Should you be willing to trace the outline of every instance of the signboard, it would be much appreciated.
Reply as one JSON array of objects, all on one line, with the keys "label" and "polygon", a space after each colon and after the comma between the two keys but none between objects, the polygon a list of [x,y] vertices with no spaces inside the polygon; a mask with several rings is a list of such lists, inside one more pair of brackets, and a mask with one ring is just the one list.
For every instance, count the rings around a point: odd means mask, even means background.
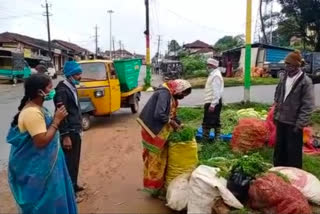
[{"label": "signboard", "polygon": [[32,53],[30,49],[24,49],[24,58],[32,58]]}]

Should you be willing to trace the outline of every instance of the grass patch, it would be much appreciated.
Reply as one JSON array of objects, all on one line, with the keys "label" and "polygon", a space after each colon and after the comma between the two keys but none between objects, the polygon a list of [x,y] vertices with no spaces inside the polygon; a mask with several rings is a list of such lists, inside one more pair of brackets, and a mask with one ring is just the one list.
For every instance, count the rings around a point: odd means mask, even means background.
[{"label": "grass patch", "polygon": [[[230,144],[225,142],[219,142],[215,144],[211,144],[199,145],[199,157],[200,163],[204,163],[211,158],[222,157],[230,159],[241,157],[241,154],[233,153],[231,150]],[[178,116],[183,123],[196,129],[200,127],[203,117],[203,108],[179,108],[178,112]],[[303,169],[311,173],[320,179],[320,156],[314,156],[304,155],[303,165]],[[270,105],[257,103],[237,103],[233,104],[224,105],[222,111],[231,110],[238,110],[244,108],[253,108],[258,111],[265,110],[269,109]],[[266,162],[272,164],[273,160],[273,148],[266,147],[256,151],[249,152],[252,154],[258,152],[264,160]],[[312,122],[315,124],[320,124],[320,111],[316,111],[312,116]]]},{"label": "grass patch", "polygon": [[313,124],[317,124],[320,125],[320,110],[315,111],[312,115],[311,120]]},{"label": "grass patch", "polygon": [[[256,78],[256,77],[251,79],[251,84],[254,85],[276,85],[279,83],[279,79],[270,77],[264,78]],[[193,88],[204,88],[207,80],[207,77],[189,77],[188,80],[191,84]],[[224,78],[224,83],[225,87],[230,87],[243,86],[244,84],[244,80],[241,78]]]}]

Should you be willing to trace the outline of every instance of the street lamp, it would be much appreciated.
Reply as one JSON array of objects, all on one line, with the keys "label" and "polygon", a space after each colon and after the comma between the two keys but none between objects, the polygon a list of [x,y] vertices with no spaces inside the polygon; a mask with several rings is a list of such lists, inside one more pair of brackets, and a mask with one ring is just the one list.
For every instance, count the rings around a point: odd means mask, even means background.
[{"label": "street lamp", "polygon": [[110,17],[110,51],[109,53],[110,57],[110,61],[112,58],[112,14],[115,12],[112,10],[108,10],[107,12],[109,13]]}]

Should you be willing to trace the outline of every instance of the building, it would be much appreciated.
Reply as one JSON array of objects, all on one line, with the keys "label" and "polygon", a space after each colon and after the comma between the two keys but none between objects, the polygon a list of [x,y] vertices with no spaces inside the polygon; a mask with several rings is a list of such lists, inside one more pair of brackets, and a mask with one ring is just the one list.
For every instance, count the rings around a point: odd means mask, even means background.
[{"label": "building", "polygon": [[[133,58],[134,56],[135,55],[130,52],[124,49],[119,49],[115,51],[111,51],[112,58],[114,59],[118,59]],[[106,59],[107,58],[110,58],[110,51],[105,51],[104,55]]]},{"label": "building", "polygon": [[67,55],[71,58],[72,58],[77,61],[82,60],[87,60],[90,54],[91,55],[92,54],[90,51],[75,44],[70,42],[68,42],[61,40],[54,40],[51,42],[61,49],[66,50]]},{"label": "building", "polygon": [[[50,55],[47,41],[15,33],[7,32],[0,34],[0,47],[5,49],[10,50],[24,54],[24,57],[31,67],[34,68],[41,60],[45,61],[50,62]],[[79,60],[80,59],[85,59],[90,52],[89,51],[74,44],[66,42],[59,40],[53,40],[51,45],[51,49],[52,63],[57,72],[61,72],[63,66],[65,62],[71,59]]]},{"label": "building", "polygon": [[183,45],[183,49],[188,52],[188,53],[192,55],[193,54],[198,54],[203,55],[207,57],[214,57],[219,56],[219,53],[215,50],[214,50],[213,46],[210,45],[202,41],[198,40],[197,40],[193,42],[188,44]]},{"label": "building", "polygon": [[[256,67],[263,68],[267,66],[271,63],[282,63],[287,55],[294,50],[289,48],[268,45],[260,43],[254,43],[253,45],[252,43],[251,56],[251,67],[254,68]],[[222,61],[223,65],[224,65],[228,64],[226,63],[231,61],[233,70],[244,70],[245,62],[245,47],[243,46],[237,48],[225,51],[222,55]]]}]

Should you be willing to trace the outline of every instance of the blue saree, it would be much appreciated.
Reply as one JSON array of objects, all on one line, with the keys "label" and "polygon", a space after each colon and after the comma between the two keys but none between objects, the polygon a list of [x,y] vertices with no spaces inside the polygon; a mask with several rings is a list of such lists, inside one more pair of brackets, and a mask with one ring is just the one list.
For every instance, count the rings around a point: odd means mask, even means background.
[{"label": "blue saree", "polygon": [[[77,214],[77,207],[74,192],[65,161],[63,152],[60,146],[59,137],[59,133],[57,133],[52,141],[45,147],[40,149],[35,146],[31,137],[28,132],[21,133],[17,125],[10,128],[7,138],[7,142],[12,145],[10,153],[8,171],[8,178],[10,187],[14,197],[20,209],[20,212],[24,214]],[[49,127],[53,119],[47,109],[42,108],[45,116],[46,125]]]}]

